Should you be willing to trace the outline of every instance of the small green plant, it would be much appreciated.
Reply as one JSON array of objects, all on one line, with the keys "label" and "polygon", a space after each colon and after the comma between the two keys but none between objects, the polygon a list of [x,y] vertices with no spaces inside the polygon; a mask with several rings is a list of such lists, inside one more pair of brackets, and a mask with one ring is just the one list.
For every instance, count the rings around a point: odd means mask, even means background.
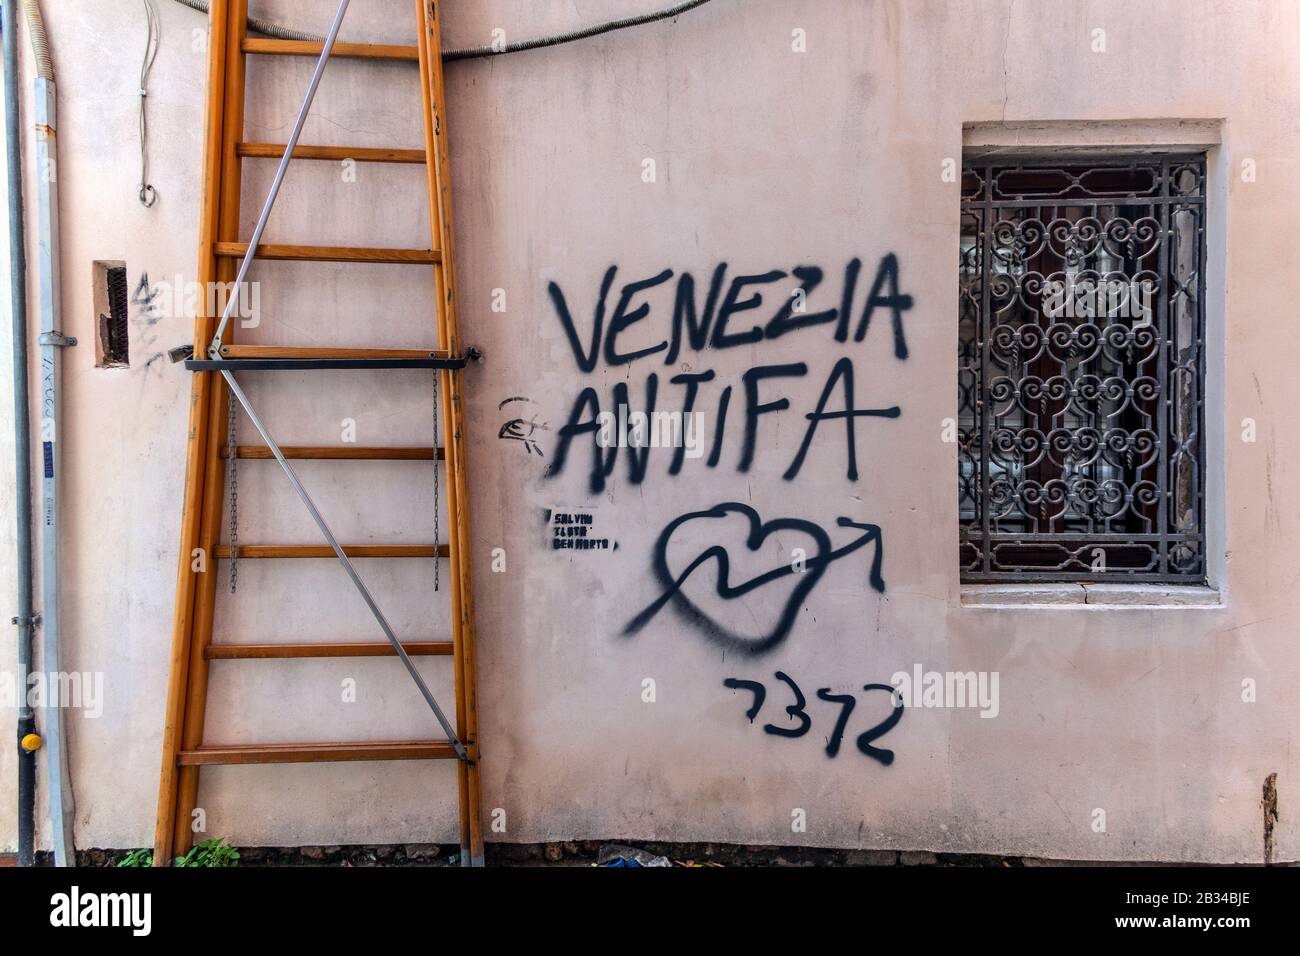
[{"label": "small green plant", "polygon": [[[186,854],[175,858],[174,865],[180,867],[234,867],[238,865],[239,854],[236,848],[226,843],[223,837],[200,842]],[[146,848],[129,851],[117,864],[118,867],[151,867],[153,863],[153,850]]]},{"label": "small green plant", "polygon": [[199,843],[183,856],[175,858],[174,865],[178,867],[233,867],[238,866],[239,854],[236,848],[226,843],[224,838],[215,838]]},{"label": "small green plant", "polygon": [[129,851],[124,858],[117,863],[117,867],[151,867],[153,864],[153,852],[151,849],[144,848]]}]

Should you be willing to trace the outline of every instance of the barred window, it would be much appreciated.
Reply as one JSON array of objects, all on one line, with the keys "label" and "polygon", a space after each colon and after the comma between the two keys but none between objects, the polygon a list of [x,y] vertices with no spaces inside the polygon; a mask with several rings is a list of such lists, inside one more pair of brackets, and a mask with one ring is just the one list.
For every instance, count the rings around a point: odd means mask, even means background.
[{"label": "barred window", "polygon": [[1120,581],[1203,583],[1205,579],[1204,492],[1205,158],[1149,155],[1121,159],[1063,158],[1051,161],[968,158],[962,180],[959,333],[959,458],[960,568],[963,582]]}]

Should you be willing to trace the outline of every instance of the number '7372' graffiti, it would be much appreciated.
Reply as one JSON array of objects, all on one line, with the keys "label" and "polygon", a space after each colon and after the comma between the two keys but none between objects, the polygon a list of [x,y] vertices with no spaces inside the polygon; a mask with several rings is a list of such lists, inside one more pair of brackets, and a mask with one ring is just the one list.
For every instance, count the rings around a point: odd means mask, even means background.
[{"label": "number '7372' graffiti", "polygon": [[[883,721],[856,736],[856,746],[860,752],[886,766],[892,765],[895,755],[893,750],[872,746],[873,742],[883,736],[901,720],[905,706],[895,687],[888,684],[873,683],[864,685],[863,692],[880,691],[891,695],[892,711]],[[807,699],[796,682],[782,671],[776,671],[774,677],[787,685],[793,696],[793,703],[785,707],[785,713],[797,724],[790,728],[767,723],[762,728],[768,734],[790,738],[799,738],[808,733],[812,726],[812,718],[806,711]],[[817,699],[839,706],[839,711],[825,748],[828,757],[837,757],[848,724],[857,703],[857,698],[851,694],[834,694],[831,688],[821,688],[816,691]],[[753,704],[745,714],[752,724],[763,708],[767,694],[766,688],[761,682],[727,677],[723,682],[724,686],[733,690],[749,690],[753,695]]]}]

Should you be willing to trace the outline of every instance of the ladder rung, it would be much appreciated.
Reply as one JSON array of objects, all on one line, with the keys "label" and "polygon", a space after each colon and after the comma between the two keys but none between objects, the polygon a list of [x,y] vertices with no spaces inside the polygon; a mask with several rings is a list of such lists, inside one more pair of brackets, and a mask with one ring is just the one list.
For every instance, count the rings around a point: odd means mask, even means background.
[{"label": "ladder rung", "polygon": [[[366,460],[389,461],[422,461],[445,460],[445,449],[428,446],[395,446],[389,447],[367,446],[281,446],[281,451],[286,459],[295,460]],[[268,446],[262,445],[240,445],[235,448],[237,459],[262,460],[275,460]],[[222,447],[221,454],[223,458],[229,458],[228,449]]]},{"label": "ladder rung", "polygon": [[[209,644],[205,650],[205,657],[210,660],[247,660],[303,658],[341,658],[397,656],[390,642],[366,642],[362,643],[292,644]],[[410,656],[447,656],[453,654],[453,644],[448,641],[413,641],[401,643],[404,649]]]},{"label": "ladder rung", "polygon": [[278,358],[379,359],[411,359],[448,358],[448,352],[434,349],[333,348],[244,345],[231,344],[222,346],[221,353],[224,358]]},{"label": "ladder rung", "polygon": [[[292,158],[300,160],[323,160],[340,161],[351,160],[362,162],[407,164],[424,164],[427,158],[423,149],[374,148],[305,145],[299,144],[295,150]],[[240,157],[281,159],[287,144],[242,142],[237,145],[237,153]]]},{"label": "ladder rung", "polygon": [[214,360],[185,360],[185,369],[196,372],[215,371],[219,372],[250,371],[361,370],[385,369],[390,370],[457,370],[465,368],[469,359],[464,358],[237,358]]},{"label": "ladder rung", "polygon": [[177,763],[181,766],[264,764],[287,763],[428,759],[456,758],[456,751],[449,741],[413,741],[398,741],[264,744],[216,746],[212,745],[180,751]]},{"label": "ladder rung", "polygon": [[[331,52],[331,57],[374,59],[418,62],[418,48],[414,46],[387,44],[368,44],[336,42]],[[322,41],[303,41],[248,37],[243,40],[241,46],[244,53],[271,55],[282,55],[319,57],[323,49]]]},{"label": "ladder rung", "polygon": [[[256,258],[266,260],[339,262],[363,262],[405,264],[433,264],[441,261],[440,252],[430,250],[395,248],[338,247],[274,244],[263,244],[258,247]],[[249,244],[240,242],[218,242],[216,246],[216,255],[227,258],[242,258],[247,252]]]},{"label": "ladder rung", "polygon": [[[349,558],[429,558],[450,556],[448,545],[342,545],[344,552]],[[238,545],[238,559],[290,559],[335,558],[335,552],[327,545]],[[230,559],[230,546],[221,544],[217,549],[217,558]]]}]

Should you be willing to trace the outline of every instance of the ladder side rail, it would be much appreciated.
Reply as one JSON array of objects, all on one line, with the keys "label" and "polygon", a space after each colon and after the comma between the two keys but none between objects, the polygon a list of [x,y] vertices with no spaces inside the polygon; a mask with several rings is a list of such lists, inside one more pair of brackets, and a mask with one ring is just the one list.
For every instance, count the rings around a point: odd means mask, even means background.
[{"label": "ladder side rail", "polygon": [[[461,373],[449,371],[436,372],[445,415],[443,440],[447,479],[448,536],[452,589],[451,593],[457,726],[470,758],[459,765],[458,791],[463,866],[483,866],[484,856],[480,814],[479,753],[474,640],[475,636],[466,474],[467,457]],[[455,274],[454,235],[440,25],[437,0],[416,0],[419,62],[424,113],[431,229],[435,246],[441,253],[434,270],[440,350],[452,355],[464,354],[458,327],[458,301]]]},{"label": "ladder side rail", "polygon": [[[208,408],[216,374],[204,373],[191,375],[184,496],[163,734],[159,793],[154,842],[154,866],[164,866],[171,860],[176,798],[177,761],[180,748],[195,593],[199,575],[195,568],[202,504],[202,479],[208,443]],[[229,0],[212,0],[209,15],[208,88],[203,159],[203,187],[201,201],[199,255],[197,278],[201,289],[214,280],[217,263],[214,253],[220,205],[220,175],[224,121],[224,98],[220,94],[226,84]],[[203,348],[216,324],[201,296],[195,322],[195,350]],[[211,557],[201,556],[205,567]]]},{"label": "ladder side rail", "polygon": [[[207,572],[201,575],[195,592],[181,740],[181,751],[193,750],[201,744],[204,734],[209,667],[205,648],[211,643],[218,581],[217,555],[224,504],[225,461],[221,453],[227,419],[228,394],[224,380],[214,374],[207,413],[209,438],[205,456],[199,545],[207,557]],[[226,84],[220,93],[225,102],[220,165],[220,209],[217,224],[216,246],[239,235],[243,167],[235,149],[244,132],[248,60],[241,47],[247,31],[248,0],[233,0],[228,4]],[[178,771],[172,853],[178,856],[188,852],[194,841],[192,818],[198,799],[199,767],[182,765]],[[226,289],[231,301],[239,299],[231,284],[234,274],[234,262],[219,258],[216,276],[220,288]],[[202,354],[203,343],[196,343],[196,355]],[[202,297],[210,298],[205,286]]]}]

